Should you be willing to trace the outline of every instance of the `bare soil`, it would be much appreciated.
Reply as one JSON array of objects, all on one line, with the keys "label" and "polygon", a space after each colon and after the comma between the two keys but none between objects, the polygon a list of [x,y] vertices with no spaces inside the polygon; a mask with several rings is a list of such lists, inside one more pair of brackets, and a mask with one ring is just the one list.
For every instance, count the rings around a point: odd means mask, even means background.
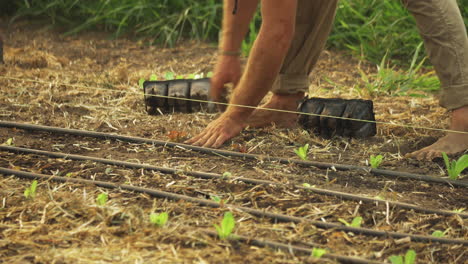
[{"label": "bare soil", "polygon": [[[207,199],[217,196],[225,203],[265,210],[320,221],[339,223],[341,219],[351,222],[354,217],[363,216],[363,227],[379,230],[428,235],[437,230],[445,231],[448,238],[468,239],[467,220],[457,216],[450,217],[418,213],[413,211],[345,200],[296,189],[292,186],[306,183],[317,187],[414,204],[429,208],[459,210],[467,207],[467,190],[446,185],[384,177],[377,177],[363,171],[342,172],[267,161],[249,160],[197,153],[181,149],[55,134],[0,128],[0,144],[11,139],[15,146],[157,165],[187,171],[201,171],[268,180],[287,184],[292,187],[254,186],[233,180],[203,180],[181,174],[169,175],[153,171],[135,170],[91,162],[81,162],[30,155],[21,155],[0,151],[0,167],[40,173],[129,184]],[[170,141],[181,141],[200,132],[217,114],[202,113],[150,116],[145,113],[142,90],[138,86],[138,80],[154,74],[162,77],[167,70],[180,75],[207,73],[215,64],[217,47],[212,44],[187,41],[174,48],[150,46],[143,40],[109,39],[107,35],[97,32],[68,36],[34,21],[21,21],[0,32],[4,36],[5,64],[0,66],[0,120],[114,133]],[[40,182],[35,199],[26,199],[23,193],[31,182],[3,174],[0,182],[0,263],[317,263],[333,263],[333,260],[317,260],[308,256],[253,246],[234,241],[224,241],[208,236],[203,230],[214,230],[213,224],[219,223],[226,208],[214,209],[190,203],[158,199],[141,194],[68,183]],[[378,135],[370,139],[322,138],[301,129],[249,129],[223,146],[223,149],[290,158],[295,156],[294,149],[307,143],[311,145],[309,160],[366,166],[370,155],[384,155],[384,160],[380,168],[446,177],[442,160],[431,162],[406,159],[404,155],[433,142],[444,133],[391,125],[395,123],[433,128],[446,128],[447,112],[438,106],[436,97],[429,95],[422,98],[383,95],[373,98],[377,120],[389,123],[378,125]],[[235,210],[236,234],[309,247],[319,243],[327,252],[385,262],[390,255],[403,255],[409,249],[414,249],[419,257],[417,263],[468,263],[466,249],[459,245],[432,244],[365,236],[330,230],[323,230],[307,224],[276,223]],[[358,98],[357,85],[361,84],[359,68],[367,72],[375,72],[375,66],[366,64],[338,51],[325,51],[311,77],[310,94],[321,97]],[[168,212],[171,218],[164,228],[155,228],[149,221],[150,212]],[[100,192],[109,193],[109,202],[104,206],[97,206],[95,199]]]}]

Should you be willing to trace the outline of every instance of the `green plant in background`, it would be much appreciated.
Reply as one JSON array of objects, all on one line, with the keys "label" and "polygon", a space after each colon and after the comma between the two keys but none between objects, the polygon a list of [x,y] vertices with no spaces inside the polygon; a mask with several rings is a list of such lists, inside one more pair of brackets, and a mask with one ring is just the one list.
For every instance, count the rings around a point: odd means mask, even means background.
[{"label": "green plant in background", "polygon": [[377,73],[371,74],[366,74],[363,70],[359,69],[363,86],[359,85],[355,86],[355,88],[361,96],[366,96],[373,97],[377,95],[407,95],[415,97],[420,97],[426,95],[417,92],[421,91],[426,92],[433,92],[439,90],[440,86],[440,81],[432,70],[423,74],[420,73],[425,60],[424,58],[418,62],[419,53],[422,48],[423,43],[420,43],[417,47],[413,55],[413,58],[408,69],[406,70],[398,70],[393,67],[389,67],[389,63],[387,60],[387,53],[383,58],[377,68]]},{"label": "green plant in background", "polygon": [[235,220],[231,212],[226,212],[224,215],[223,219],[220,226],[219,227],[216,223],[214,226],[216,228],[219,238],[223,240],[226,239],[230,237],[233,230],[234,230],[235,224]]},{"label": "green plant in background", "polygon": [[10,146],[14,145],[13,144],[13,138],[8,138],[5,142],[4,144]]},{"label": "green plant in background", "polygon": [[393,255],[389,257],[389,261],[390,260],[392,264],[414,264],[416,260],[416,252],[413,250],[408,250],[405,255],[403,258],[403,256],[399,256]]},{"label": "green plant in background", "polygon": [[169,218],[169,216],[167,212],[163,212],[159,214],[155,213],[151,213],[150,216],[150,222],[154,225],[158,227],[163,227],[167,222]]},{"label": "green plant in background", "polygon": [[369,161],[369,162],[371,166],[371,168],[377,169],[381,164],[383,161],[383,156],[381,155],[376,155],[378,156],[371,155]]},{"label": "green plant in background", "polygon": [[294,150],[294,151],[297,155],[298,156],[303,160],[307,160],[308,154],[309,144],[305,144],[304,146],[300,147],[299,148]]},{"label": "green plant in background", "polygon": [[108,194],[106,193],[101,193],[97,196],[96,200],[96,204],[100,206],[104,206],[107,203],[108,199]]},{"label": "green plant in background", "polygon": [[450,179],[454,180],[458,179],[463,171],[467,168],[468,168],[468,154],[466,154],[459,158],[457,161],[453,160],[450,162],[448,157],[446,153],[442,153],[443,158],[447,169],[447,173],[448,173]]},{"label": "green plant in background", "polygon": [[33,180],[33,181],[29,187],[25,189],[24,194],[25,198],[28,199],[34,199],[36,196],[36,191],[38,183],[38,181],[37,180]]},{"label": "green plant in background", "polygon": [[325,249],[315,248],[315,246],[312,250],[311,256],[315,258],[321,258],[325,253],[326,255],[326,251]]},{"label": "green plant in background", "polygon": [[338,221],[339,221],[345,225],[351,227],[360,228],[362,223],[363,218],[361,217],[357,217],[353,218],[353,219],[351,223],[349,223],[345,220],[341,218],[338,219]]}]

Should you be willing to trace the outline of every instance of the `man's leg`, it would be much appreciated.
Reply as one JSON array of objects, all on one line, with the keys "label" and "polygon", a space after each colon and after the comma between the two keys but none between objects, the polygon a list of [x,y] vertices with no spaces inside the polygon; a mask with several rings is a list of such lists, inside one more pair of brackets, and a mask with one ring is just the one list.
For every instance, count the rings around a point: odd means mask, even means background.
[{"label": "man's leg", "polygon": [[[404,6],[414,15],[420,33],[424,40],[425,46],[431,61],[442,84],[442,90],[440,100],[440,105],[451,111],[451,122],[450,129],[460,131],[468,132],[468,39],[465,25],[460,13],[456,0],[403,0]],[[453,133],[449,133],[432,145],[423,149],[410,154],[410,156],[420,159],[433,159],[434,157],[441,156],[442,151],[448,154],[454,154],[468,150],[468,134]]]},{"label": "man's leg", "polygon": [[[319,57],[325,45],[333,25],[338,0],[299,0],[296,21],[296,28],[295,35],[287,56],[284,61],[281,71],[272,88],[273,95],[269,102],[261,107],[295,111],[299,102],[303,97],[309,86],[309,76]],[[264,110],[256,110],[248,120],[248,125],[255,127],[259,127],[271,125],[271,123],[284,127],[290,127],[296,124],[297,116],[293,114],[276,112]]]}]

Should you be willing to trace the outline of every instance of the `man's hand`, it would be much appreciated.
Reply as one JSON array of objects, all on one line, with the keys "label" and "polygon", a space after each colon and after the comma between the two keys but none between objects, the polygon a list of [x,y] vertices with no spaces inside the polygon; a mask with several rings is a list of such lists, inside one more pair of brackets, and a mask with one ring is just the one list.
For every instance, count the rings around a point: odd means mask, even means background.
[{"label": "man's hand", "polygon": [[[210,99],[216,102],[219,102],[224,91],[225,85],[231,83],[236,87],[242,75],[241,70],[241,64],[239,56],[232,56],[220,55],[217,63],[215,67],[214,74],[211,80]],[[226,106],[217,107],[224,110]]]},{"label": "man's hand", "polygon": [[190,139],[185,142],[187,144],[191,144],[197,146],[210,147],[214,148],[218,148],[226,141],[238,135],[242,130],[244,126],[242,119],[236,118],[229,112],[225,112],[217,119],[212,122],[198,135]]}]

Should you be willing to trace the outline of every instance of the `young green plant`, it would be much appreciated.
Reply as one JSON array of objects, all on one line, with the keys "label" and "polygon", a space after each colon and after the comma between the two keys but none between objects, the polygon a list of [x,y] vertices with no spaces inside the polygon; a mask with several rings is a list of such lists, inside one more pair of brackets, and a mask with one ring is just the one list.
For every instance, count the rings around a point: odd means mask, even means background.
[{"label": "young green plant", "polygon": [[390,262],[393,264],[414,264],[416,260],[416,252],[413,250],[408,250],[403,258],[403,256],[401,256],[393,255],[389,257]]},{"label": "young green plant", "polygon": [[353,227],[360,228],[362,223],[363,218],[361,217],[356,217],[351,221],[353,222],[349,223],[345,220],[341,218],[338,219],[338,221],[339,221],[345,225],[351,227]]},{"label": "young green plant", "polygon": [[311,255],[312,257],[317,258],[321,258],[325,253],[326,255],[326,250],[324,249],[317,248],[313,248]]},{"label": "young green plant", "polygon": [[378,156],[371,155],[369,161],[369,162],[371,166],[371,168],[377,169],[381,164],[383,161],[383,156],[381,155],[376,155]]},{"label": "young green plant", "polygon": [[169,216],[167,212],[163,212],[159,214],[155,213],[151,213],[150,216],[150,222],[154,225],[158,227],[163,227],[167,222],[169,218]]},{"label": "young green plant", "polygon": [[213,226],[216,228],[219,238],[223,240],[228,238],[230,237],[233,230],[234,230],[235,224],[235,220],[231,212],[226,212],[221,223],[221,227],[216,224]]},{"label": "young green plant", "polygon": [[454,180],[458,179],[463,171],[467,168],[468,168],[468,154],[466,154],[459,158],[457,161],[453,160],[450,162],[448,157],[446,153],[444,151],[442,154],[447,170],[450,179]]},{"label": "young green plant", "polygon": [[26,199],[34,199],[36,195],[37,184],[38,184],[37,180],[34,180],[28,188],[24,191],[24,195]]},{"label": "young green plant", "polygon": [[305,144],[304,146],[300,147],[299,148],[294,150],[297,155],[303,160],[307,160],[308,158],[308,154],[309,144]]},{"label": "young green plant", "polygon": [[100,206],[104,206],[107,203],[108,199],[108,194],[106,193],[101,193],[97,196],[96,200],[96,204]]}]

